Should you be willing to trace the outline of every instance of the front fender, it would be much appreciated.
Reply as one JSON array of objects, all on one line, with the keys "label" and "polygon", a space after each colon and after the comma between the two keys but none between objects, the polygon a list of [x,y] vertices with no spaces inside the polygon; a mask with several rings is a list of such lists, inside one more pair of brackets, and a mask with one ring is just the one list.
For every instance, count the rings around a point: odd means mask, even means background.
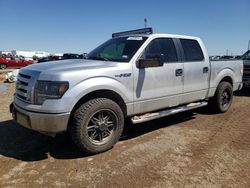
[{"label": "front fender", "polygon": [[[133,100],[133,89],[132,80],[131,80],[127,78],[120,78],[125,80],[121,81],[112,78],[104,77],[93,77],[95,78],[90,78],[78,83],[67,91],[61,99],[50,99],[45,101],[39,110],[39,111],[43,112],[58,113],[67,112],[71,112],[73,108],[80,99],[89,93],[94,91],[101,90],[110,90],[115,92],[120,95],[123,100],[126,104],[132,102]],[[130,111],[132,110],[129,107]]]},{"label": "front fender", "polygon": [[71,101],[68,107],[71,111],[77,102],[83,97],[89,93],[99,90],[110,90],[115,92],[120,95],[124,102],[128,103],[133,101],[132,82],[127,80],[127,82],[123,83],[113,78],[105,77],[93,77],[95,78],[90,78],[79,83],[72,88],[71,88],[69,92],[65,93],[65,96],[62,98],[66,98],[71,99]]}]

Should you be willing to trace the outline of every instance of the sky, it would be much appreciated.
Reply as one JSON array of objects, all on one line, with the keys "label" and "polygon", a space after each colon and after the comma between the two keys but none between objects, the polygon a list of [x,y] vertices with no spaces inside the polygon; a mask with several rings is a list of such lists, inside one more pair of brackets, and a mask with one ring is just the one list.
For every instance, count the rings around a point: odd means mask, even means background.
[{"label": "sky", "polygon": [[205,44],[210,55],[225,55],[227,50],[229,55],[243,54],[247,49],[250,38],[250,0],[174,0],[170,1],[166,0],[141,1],[135,0],[127,0],[123,1],[115,0],[93,0],[89,1],[77,0],[0,0],[0,51],[21,50],[28,50],[45,51],[53,53],[87,53],[110,38],[113,32],[142,28],[144,27],[144,18],[148,19],[148,26],[153,28],[154,33],[159,33],[182,34],[200,37]]}]

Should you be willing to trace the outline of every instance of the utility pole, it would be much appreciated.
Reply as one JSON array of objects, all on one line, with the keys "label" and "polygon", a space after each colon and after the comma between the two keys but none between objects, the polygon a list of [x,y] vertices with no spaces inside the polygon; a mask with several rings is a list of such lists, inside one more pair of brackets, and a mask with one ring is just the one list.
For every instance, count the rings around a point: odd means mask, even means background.
[{"label": "utility pole", "polygon": [[248,42],[248,50],[250,50],[250,39]]},{"label": "utility pole", "polygon": [[226,53],[227,57],[228,56],[228,52],[229,50],[227,48]]},{"label": "utility pole", "polygon": [[144,18],[145,29],[146,27],[147,29],[147,18]]}]

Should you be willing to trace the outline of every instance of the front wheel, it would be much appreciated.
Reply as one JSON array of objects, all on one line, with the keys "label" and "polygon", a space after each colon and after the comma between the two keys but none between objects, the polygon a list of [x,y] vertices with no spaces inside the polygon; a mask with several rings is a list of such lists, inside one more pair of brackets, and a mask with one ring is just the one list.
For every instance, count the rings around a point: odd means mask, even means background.
[{"label": "front wheel", "polygon": [[83,151],[92,154],[103,152],[107,150],[112,148],[114,144],[118,141],[122,133],[124,125],[124,118],[123,113],[121,109],[118,104],[113,101],[109,99],[103,98],[98,98],[89,101],[84,104],[77,109],[73,115],[69,128],[71,137],[77,146]]},{"label": "front wheel", "polygon": [[231,84],[227,82],[221,82],[218,86],[214,96],[209,102],[210,103],[210,107],[216,112],[221,113],[228,111],[232,103],[233,97],[233,89]]}]

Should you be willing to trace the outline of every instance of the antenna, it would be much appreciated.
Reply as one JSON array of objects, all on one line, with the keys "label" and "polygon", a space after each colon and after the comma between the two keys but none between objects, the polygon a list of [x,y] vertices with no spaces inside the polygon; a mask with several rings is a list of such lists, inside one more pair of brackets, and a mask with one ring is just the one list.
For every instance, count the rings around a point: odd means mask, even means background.
[{"label": "antenna", "polygon": [[147,29],[147,18],[144,18],[145,29],[146,27]]}]

